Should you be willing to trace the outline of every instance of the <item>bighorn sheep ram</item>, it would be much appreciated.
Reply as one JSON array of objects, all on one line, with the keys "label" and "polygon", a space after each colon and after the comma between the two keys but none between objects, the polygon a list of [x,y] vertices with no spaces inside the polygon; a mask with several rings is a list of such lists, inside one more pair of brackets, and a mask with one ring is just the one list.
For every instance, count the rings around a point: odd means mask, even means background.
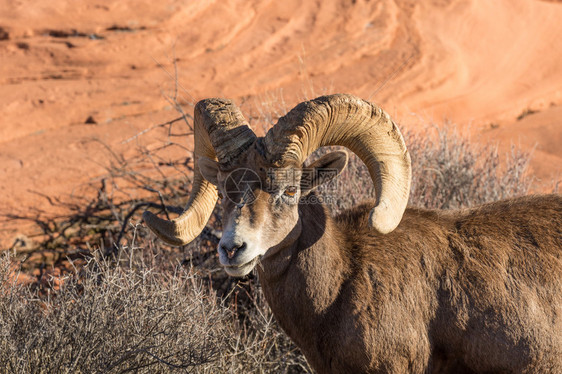
[{"label": "bighorn sheep ram", "polygon": [[[387,114],[379,108],[353,96],[338,94],[301,103],[286,115],[263,137],[256,137],[237,107],[227,99],[206,99],[195,106],[195,173],[192,193],[184,213],[170,222],[145,211],[145,223],[165,242],[183,246],[201,233],[217,201],[218,190],[223,193],[223,234],[218,247],[220,262],[231,276],[244,276],[256,266],[267,299],[280,325],[301,349],[317,373],[422,373],[426,372],[481,373],[562,373],[562,195],[552,195],[516,198],[461,211],[445,211],[407,208],[412,166],[402,135]],[[348,162],[346,152],[332,152],[313,163],[304,183],[303,162],[314,150],[326,145],[342,145],[357,154],[367,166],[376,190],[375,199],[334,217],[315,198],[313,188],[328,179],[320,170],[326,168],[342,171]],[[229,191],[229,174],[240,167],[250,171],[258,177],[238,180]],[[295,178],[285,178],[289,170]]]}]

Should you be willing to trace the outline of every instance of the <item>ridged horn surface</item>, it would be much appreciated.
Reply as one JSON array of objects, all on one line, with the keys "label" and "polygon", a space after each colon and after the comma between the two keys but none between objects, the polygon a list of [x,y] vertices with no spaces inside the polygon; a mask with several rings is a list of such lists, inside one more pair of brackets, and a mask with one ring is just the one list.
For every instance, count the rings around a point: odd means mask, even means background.
[{"label": "ridged horn surface", "polygon": [[411,179],[411,162],[403,137],[395,124],[384,110],[353,95],[337,94],[319,98],[299,104],[286,115],[266,134],[264,141],[266,158],[275,165],[280,166],[290,163],[302,164],[311,153],[323,146],[336,145],[345,146],[359,156],[367,167],[374,184],[376,203],[370,214],[369,221],[371,226],[381,233],[389,233],[398,226],[408,202]]},{"label": "ridged horn surface", "polygon": [[256,137],[240,111],[232,101],[224,99],[207,99],[201,101],[196,105],[194,113],[194,175],[192,191],[186,207],[180,216],[170,221],[160,218],[148,211],[144,212],[143,219],[149,228],[162,240],[173,245],[184,245],[190,242],[200,234],[208,221],[216,203],[218,196],[217,188],[202,177],[198,165],[198,158],[204,156],[219,161],[221,167],[228,167],[233,164],[238,156],[248,148],[254,142]]}]

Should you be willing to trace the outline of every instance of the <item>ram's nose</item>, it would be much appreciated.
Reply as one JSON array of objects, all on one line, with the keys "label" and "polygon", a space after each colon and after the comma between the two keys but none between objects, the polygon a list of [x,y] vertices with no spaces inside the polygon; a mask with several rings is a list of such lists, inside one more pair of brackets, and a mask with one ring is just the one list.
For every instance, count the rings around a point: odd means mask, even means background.
[{"label": "ram's nose", "polygon": [[225,252],[228,258],[228,259],[232,259],[236,254],[238,252],[246,248],[246,243],[244,242],[227,242],[223,243],[220,243],[219,249]]}]

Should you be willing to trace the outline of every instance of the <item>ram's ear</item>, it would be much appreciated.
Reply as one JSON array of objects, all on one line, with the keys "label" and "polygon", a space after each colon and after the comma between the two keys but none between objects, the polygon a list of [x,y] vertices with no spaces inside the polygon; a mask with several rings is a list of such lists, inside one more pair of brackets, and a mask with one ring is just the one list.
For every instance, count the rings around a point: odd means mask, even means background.
[{"label": "ram's ear", "polygon": [[303,169],[303,176],[301,180],[301,194],[305,195],[320,185],[329,182],[338,176],[345,168],[348,162],[348,154],[344,151],[336,151],[325,155],[311,164],[311,165]]},{"label": "ram's ear", "polygon": [[218,185],[218,173],[219,171],[218,162],[202,155],[198,160],[198,166],[203,177],[208,181],[216,186]]}]

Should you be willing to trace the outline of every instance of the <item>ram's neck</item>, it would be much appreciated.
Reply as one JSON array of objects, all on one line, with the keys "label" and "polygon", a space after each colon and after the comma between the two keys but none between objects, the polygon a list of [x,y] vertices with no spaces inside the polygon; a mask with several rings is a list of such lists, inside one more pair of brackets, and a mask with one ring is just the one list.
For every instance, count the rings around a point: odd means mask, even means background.
[{"label": "ram's neck", "polygon": [[314,346],[313,342],[302,341],[318,335],[314,332],[324,324],[323,317],[337,298],[349,268],[349,259],[345,258],[347,252],[343,238],[326,208],[318,204],[300,206],[300,220],[296,229],[301,231],[291,243],[285,243],[285,248],[275,248],[275,253],[264,258],[258,269],[261,283],[267,299],[278,321],[291,338],[301,347]]}]

